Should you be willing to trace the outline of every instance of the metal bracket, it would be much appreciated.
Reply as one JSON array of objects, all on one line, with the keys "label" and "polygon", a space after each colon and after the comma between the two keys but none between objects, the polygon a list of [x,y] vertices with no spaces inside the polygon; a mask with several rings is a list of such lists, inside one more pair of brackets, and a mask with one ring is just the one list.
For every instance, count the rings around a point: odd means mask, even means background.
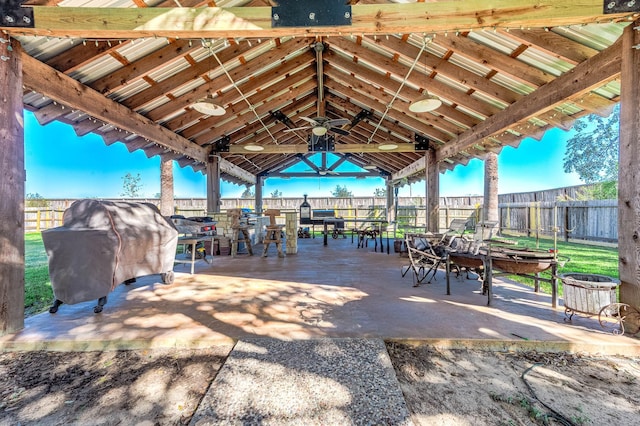
[{"label": "metal bracket", "polygon": [[335,140],[334,136],[330,135],[321,136],[309,135],[308,138],[308,148],[309,152],[331,152],[335,150]]},{"label": "metal bracket", "polygon": [[632,12],[640,12],[640,0],[605,0],[603,4],[603,14],[612,14]]},{"label": "metal bracket", "polygon": [[425,151],[429,150],[430,146],[429,145],[429,139],[423,136],[416,134],[415,133],[414,139],[416,143],[415,144],[415,151]]},{"label": "metal bracket", "polygon": [[372,111],[362,109],[359,113],[358,112],[352,121],[351,123],[352,127],[354,127],[361,121],[366,118],[368,118],[372,116]]},{"label": "metal bracket", "polygon": [[33,8],[29,7],[22,7],[21,5],[24,0],[4,0],[0,2],[0,26],[8,27],[32,28],[35,26],[34,19]]},{"label": "metal bracket", "polygon": [[275,120],[279,121],[289,128],[291,128],[295,127],[294,124],[291,119],[284,114],[281,110],[277,110],[275,111],[271,111],[270,114]]},{"label": "metal bracket", "polygon": [[230,137],[229,136],[225,136],[212,143],[212,153],[229,152]]},{"label": "metal bracket", "polygon": [[272,27],[299,27],[322,26],[348,26],[352,25],[352,13],[350,5],[345,5],[344,0],[278,0],[278,6],[272,7]]}]

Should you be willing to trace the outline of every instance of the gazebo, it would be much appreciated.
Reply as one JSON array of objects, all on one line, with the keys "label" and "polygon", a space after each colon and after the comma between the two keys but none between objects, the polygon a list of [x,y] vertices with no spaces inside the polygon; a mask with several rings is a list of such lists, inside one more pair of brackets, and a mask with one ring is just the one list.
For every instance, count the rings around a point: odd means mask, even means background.
[{"label": "gazebo", "polygon": [[[300,177],[287,169],[302,161],[318,176],[334,175],[341,164],[349,161],[362,169],[341,176],[383,176],[389,188],[424,179],[427,191],[427,230],[437,229],[439,173],[478,158],[492,161],[504,146],[517,146],[524,137],[540,138],[546,130],[557,127],[568,130],[576,119],[589,114],[608,114],[617,102],[621,102],[619,204],[620,298],[625,303],[640,307],[640,260],[637,253],[640,209],[638,165],[640,129],[637,101],[640,97],[640,6],[634,2],[559,1],[468,1],[402,2],[370,0],[348,2],[331,0],[307,1],[280,0],[277,5],[264,1],[142,0],[8,0],[0,8],[0,74],[3,84],[3,102],[0,111],[0,197],[2,248],[0,252],[0,335],[23,328],[24,254],[24,148],[23,109],[32,111],[42,125],[56,120],[71,125],[78,135],[96,133],[108,144],[123,142],[131,152],[140,148],[149,156],[160,155],[165,163],[173,161],[207,175],[208,212],[219,211],[220,179],[256,186],[256,210],[261,211],[263,181],[270,177]],[[308,159],[320,153],[320,166]]]}]

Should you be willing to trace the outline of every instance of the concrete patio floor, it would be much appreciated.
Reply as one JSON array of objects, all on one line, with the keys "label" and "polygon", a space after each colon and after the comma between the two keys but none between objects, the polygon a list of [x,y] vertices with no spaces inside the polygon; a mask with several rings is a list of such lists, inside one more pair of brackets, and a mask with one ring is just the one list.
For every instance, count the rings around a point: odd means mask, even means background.
[{"label": "concrete patio floor", "polygon": [[[640,355],[640,340],[625,336],[616,336],[602,329],[596,318],[576,314],[570,324],[566,322],[561,299],[558,308],[552,309],[550,295],[535,293],[527,287],[506,279],[494,279],[494,296],[491,306],[487,306],[487,298],[480,293],[479,280],[453,279],[451,296],[446,295],[444,271],[439,271],[434,282],[414,288],[409,274],[402,279],[400,269],[408,260],[393,254],[374,252],[373,247],[357,249],[350,239],[331,239],[325,248],[321,238],[299,240],[299,253],[282,259],[277,257],[275,247],[270,248],[269,257],[241,255],[237,257],[215,256],[211,264],[197,262],[195,275],[190,275],[188,265],[175,265],[176,279],[172,285],[162,284],[159,276],[142,277],[129,286],[121,285],[112,292],[102,314],[93,314],[94,301],[73,305],[62,305],[56,314],[44,313],[26,319],[23,331],[0,338],[0,350],[89,350],[170,347],[199,347],[253,337],[266,337],[284,340],[353,337],[414,340],[450,348],[481,348],[503,350],[527,349],[635,355]],[[263,246],[256,246],[253,252],[260,254]]]}]

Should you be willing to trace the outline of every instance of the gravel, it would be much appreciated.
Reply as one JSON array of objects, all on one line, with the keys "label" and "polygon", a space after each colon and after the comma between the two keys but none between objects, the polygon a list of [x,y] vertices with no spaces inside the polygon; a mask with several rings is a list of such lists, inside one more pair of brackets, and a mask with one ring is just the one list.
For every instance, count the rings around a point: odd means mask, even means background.
[{"label": "gravel", "polygon": [[329,339],[294,341],[285,341],[267,338],[239,340],[216,377],[189,424],[198,425],[412,425],[410,415],[383,341],[379,339]]}]

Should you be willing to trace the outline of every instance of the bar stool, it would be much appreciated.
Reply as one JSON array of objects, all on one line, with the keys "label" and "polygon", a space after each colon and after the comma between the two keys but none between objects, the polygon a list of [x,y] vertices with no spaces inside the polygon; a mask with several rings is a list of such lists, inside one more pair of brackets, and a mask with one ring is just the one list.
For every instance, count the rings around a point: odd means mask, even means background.
[{"label": "bar stool", "polygon": [[266,225],[266,234],[263,242],[264,246],[262,257],[267,257],[267,254],[270,243],[275,243],[278,253],[278,257],[283,258],[285,257],[284,253],[282,249],[282,240],[281,236],[284,225],[280,225],[276,224],[275,217],[280,215],[280,210],[272,209],[267,209],[264,214],[265,216],[269,216],[270,220],[269,225]]},{"label": "bar stool", "polygon": [[[247,224],[243,224],[239,221],[242,214],[241,209],[227,209],[227,215],[230,219],[230,226],[232,230],[231,243],[231,257],[236,257],[238,250],[238,245],[239,241],[243,241],[247,248],[249,255],[252,256],[253,252]],[[243,238],[239,238],[241,234]]]}]

